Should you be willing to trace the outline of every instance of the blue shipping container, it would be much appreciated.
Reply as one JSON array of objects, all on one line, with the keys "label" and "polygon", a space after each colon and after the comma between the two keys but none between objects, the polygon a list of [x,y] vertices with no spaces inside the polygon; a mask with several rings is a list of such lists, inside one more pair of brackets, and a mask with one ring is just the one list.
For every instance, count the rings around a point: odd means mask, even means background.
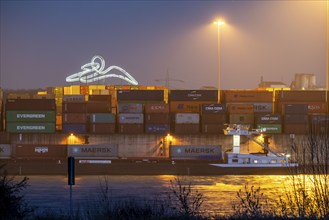
[{"label": "blue shipping container", "polygon": [[86,125],[84,124],[62,124],[62,133],[72,133],[76,134],[79,133],[86,133]]},{"label": "blue shipping container", "polygon": [[166,134],[170,132],[170,128],[169,124],[146,124],[145,127],[145,133],[163,134]]}]

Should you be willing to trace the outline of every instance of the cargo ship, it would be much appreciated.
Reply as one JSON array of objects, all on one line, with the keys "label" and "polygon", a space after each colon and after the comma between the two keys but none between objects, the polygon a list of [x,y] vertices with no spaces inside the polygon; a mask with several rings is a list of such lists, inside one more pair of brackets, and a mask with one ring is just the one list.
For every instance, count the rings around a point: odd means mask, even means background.
[{"label": "cargo ship", "polygon": [[[311,130],[328,131],[329,121],[327,96],[328,91],[296,90],[228,90],[224,91],[212,90],[169,90],[161,87],[133,86],[77,85],[75,86],[52,87],[40,94],[9,94],[1,95],[1,104],[0,153],[1,163],[7,163],[8,170],[16,174],[66,174],[66,158],[73,155],[76,159],[77,173],[84,174],[188,174],[192,175],[213,174],[262,173],[273,174],[282,173],[283,169],[276,167],[255,167],[239,168],[221,167],[228,159],[226,152],[234,147],[233,139],[224,134],[225,124],[247,125],[252,129],[258,129],[268,136],[277,152],[290,153],[291,142],[301,145]],[[241,137],[241,155],[263,150],[247,138]],[[215,166],[209,164],[221,164]]]}]

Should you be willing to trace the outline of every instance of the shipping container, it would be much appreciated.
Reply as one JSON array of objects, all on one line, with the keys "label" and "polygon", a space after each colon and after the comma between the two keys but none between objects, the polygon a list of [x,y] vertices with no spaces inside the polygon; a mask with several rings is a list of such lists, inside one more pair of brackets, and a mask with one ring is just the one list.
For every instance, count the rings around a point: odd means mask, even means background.
[{"label": "shipping container", "polygon": [[145,104],[144,109],[145,107],[145,113],[169,113],[169,105],[164,103],[154,103],[150,104]]},{"label": "shipping container", "polygon": [[144,122],[144,116],[143,114],[125,113],[120,113],[118,116],[118,123],[123,124],[143,124]]},{"label": "shipping container", "polygon": [[7,111],[6,114],[6,121],[9,122],[55,122],[56,118],[56,116],[55,111]]},{"label": "shipping container", "polygon": [[140,134],[144,133],[144,124],[119,124],[118,127],[118,132],[122,134]]},{"label": "shipping container", "polygon": [[35,94],[31,97],[34,99],[55,99],[55,95],[51,94]]},{"label": "shipping container", "polygon": [[93,113],[95,114],[90,114],[90,122],[93,123],[115,123],[116,121],[116,115],[111,113]]},{"label": "shipping container", "polygon": [[281,114],[255,114],[255,123],[258,124],[282,124],[282,118]]},{"label": "shipping container", "polygon": [[169,101],[211,101],[215,102],[218,101],[218,90],[171,90],[169,93]]},{"label": "shipping container", "polygon": [[276,96],[276,100],[285,102],[289,101],[294,102],[299,102],[297,101],[304,102],[325,102],[325,95],[326,97],[325,91],[304,90],[301,91],[299,90],[292,90],[288,91],[276,91],[275,98]]},{"label": "shipping container", "polygon": [[227,103],[227,109],[230,114],[253,114],[254,112],[254,108],[253,104],[246,104],[236,103],[238,104],[232,103]]},{"label": "shipping container", "polygon": [[86,128],[86,124],[62,124],[62,133],[66,133],[81,134],[87,133]]},{"label": "shipping container", "polygon": [[272,102],[273,100],[273,92],[268,91],[264,91],[254,90],[253,91],[249,90],[226,90],[228,91],[223,91],[224,95],[224,98],[225,102]]},{"label": "shipping container", "polygon": [[226,114],[203,114],[201,117],[201,122],[205,124],[217,124],[217,123],[221,124],[225,124],[227,122],[227,118]]},{"label": "shipping container", "polygon": [[222,160],[222,150],[221,146],[217,145],[201,145],[197,146],[189,145],[171,145],[169,150],[170,158],[173,160]]},{"label": "shipping container", "polygon": [[287,134],[309,134],[309,125],[307,124],[284,124],[284,133]]},{"label": "shipping container", "polygon": [[170,112],[173,113],[199,113],[200,111],[200,105],[204,104],[204,102],[193,102],[189,101],[187,102],[179,101],[171,101],[170,104]]},{"label": "shipping container", "polygon": [[273,109],[274,111],[273,107],[273,103],[267,103],[263,102],[265,103],[253,103],[254,107],[254,113],[270,113],[274,112]]},{"label": "shipping container", "polygon": [[202,107],[202,114],[225,114],[226,112],[226,105],[224,104],[203,104]]},{"label": "shipping container", "polygon": [[154,134],[166,134],[170,133],[170,125],[168,124],[145,124],[145,133]]},{"label": "shipping container", "polygon": [[64,95],[63,98],[63,102],[75,102],[73,103],[80,102],[84,102],[86,101],[85,96],[86,95]]},{"label": "shipping container", "polygon": [[54,133],[55,131],[55,123],[35,123],[29,122],[31,123],[23,122],[7,122],[6,125],[6,131],[10,133]]},{"label": "shipping container", "polygon": [[63,125],[65,123],[71,124],[70,123],[72,124],[77,123],[79,124],[80,123],[86,123],[87,121],[87,115],[83,113],[63,113],[62,117],[62,121]]},{"label": "shipping container", "polygon": [[23,111],[35,110],[48,111],[55,111],[56,109],[55,100],[53,99],[7,99],[5,107],[6,111],[18,110],[18,111],[22,110]]},{"label": "shipping container", "polygon": [[10,139],[10,134],[6,132],[2,131],[0,131],[0,144],[9,144],[11,142]]},{"label": "shipping container", "polygon": [[[104,102],[111,103],[111,95],[89,95],[88,100],[89,101],[99,101]],[[108,91],[107,89],[106,91]]]},{"label": "shipping container", "polygon": [[37,144],[17,144],[15,148],[15,157],[18,159],[22,158],[27,159],[65,159],[67,156],[67,145],[57,145]]},{"label": "shipping container", "polygon": [[120,101],[160,101],[160,102],[164,101],[164,91],[162,90],[118,90],[117,93],[117,100]]},{"label": "shipping container", "polygon": [[77,159],[82,159],[86,158],[95,159],[113,159],[118,158],[119,155],[118,150],[118,145],[116,144],[98,144],[96,145],[68,145],[68,155]]},{"label": "shipping container", "polygon": [[285,104],[283,109],[283,114],[308,114],[308,105],[306,104]]},{"label": "shipping container", "polygon": [[177,134],[196,134],[200,133],[200,125],[198,124],[175,124],[174,127],[174,133]]},{"label": "shipping container", "polygon": [[169,124],[170,122],[170,115],[167,113],[153,113],[149,114],[145,114],[145,123],[152,124]]},{"label": "shipping container", "polygon": [[316,124],[321,123],[319,124],[324,123],[329,123],[329,114],[319,114],[315,115],[309,115],[310,121],[310,123]]},{"label": "shipping container", "polygon": [[196,113],[177,113],[176,116],[175,120],[176,124],[199,124],[200,120],[200,115]]},{"label": "shipping container", "polygon": [[224,129],[227,127],[223,124],[225,123],[212,124],[202,123],[201,126],[201,132],[207,134],[223,134],[223,129]]},{"label": "shipping container", "polygon": [[62,111],[64,113],[87,113],[87,107],[85,102],[63,102]]},{"label": "shipping container", "polygon": [[10,159],[12,156],[12,148],[10,144],[0,144],[0,159]]},{"label": "shipping container", "polygon": [[229,117],[229,123],[232,124],[254,124],[254,115],[252,114],[230,114]]},{"label": "shipping container", "polygon": [[111,123],[99,123],[95,124],[90,124],[89,133],[100,134],[111,134],[115,133],[115,124]]},{"label": "shipping container", "polygon": [[257,123],[256,128],[261,130],[262,133],[274,134],[278,134],[282,133],[282,125],[280,124],[258,124]]},{"label": "shipping container", "polygon": [[89,94],[89,86],[87,85],[81,85],[80,88],[80,94],[87,95]]},{"label": "shipping container", "polygon": [[[285,108],[287,104],[300,105],[307,105],[307,111],[306,113],[312,113],[310,114],[317,113],[326,113],[326,103],[324,102],[279,102],[277,103],[278,107],[278,112],[280,113],[284,113],[284,108]],[[303,113],[304,115],[305,113],[305,112]],[[306,111],[305,108],[304,110]]]},{"label": "shipping container", "polygon": [[308,124],[309,120],[308,119],[308,115],[306,114],[288,114],[284,115],[284,124]]},{"label": "shipping container", "polygon": [[143,113],[143,104],[139,103],[118,103],[118,113]]},{"label": "shipping container", "polygon": [[110,113],[111,111],[111,103],[109,102],[90,101],[88,102],[87,103],[87,112],[90,113]]}]

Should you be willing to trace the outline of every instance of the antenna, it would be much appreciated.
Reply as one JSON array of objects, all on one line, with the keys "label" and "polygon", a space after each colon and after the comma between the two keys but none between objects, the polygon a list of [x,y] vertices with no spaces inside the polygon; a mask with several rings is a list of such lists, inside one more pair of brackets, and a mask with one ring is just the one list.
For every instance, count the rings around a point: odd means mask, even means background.
[{"label": "antenna", "polygon": [[170,82],[172,81],[176,81],[184,83],[184,81],[179,79],[170,78],[169,73],[168,67],[166,73],[166,78],[164,79],[158,79],[154,80],[157,82],[161,82],[164,81],[165,83],[165,88],[166,86],[169,90],[170,86]]}]

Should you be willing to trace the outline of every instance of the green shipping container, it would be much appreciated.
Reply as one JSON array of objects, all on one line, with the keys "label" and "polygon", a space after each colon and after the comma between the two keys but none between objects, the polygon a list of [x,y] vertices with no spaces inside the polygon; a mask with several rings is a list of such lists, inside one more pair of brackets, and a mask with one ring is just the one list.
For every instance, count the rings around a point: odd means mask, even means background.
[{"label": "green shipping container", "polygon": [[90,114],[90,122],[93,123],[115,123],[116,117],[114,114],[110,113],[93,113],[95,114]]},{"label": "green shipping container", "polygon": [[56,120],[56,115],[55,111],[7,111],[6,114],[6,121],[9,122],[55,122]]},{"label": "green shipping container", "polygon": [[55,131],[55,123],[23,123],[11,122],[7,122],[6,125],[6,131],[10,133],[54,133]]},{"label": "green shipping container", "polygon": [[256,125],[257,129],[261,129],[263,133],[278,134],[282,133],[282,125],[280,124],[258,124]]}]

